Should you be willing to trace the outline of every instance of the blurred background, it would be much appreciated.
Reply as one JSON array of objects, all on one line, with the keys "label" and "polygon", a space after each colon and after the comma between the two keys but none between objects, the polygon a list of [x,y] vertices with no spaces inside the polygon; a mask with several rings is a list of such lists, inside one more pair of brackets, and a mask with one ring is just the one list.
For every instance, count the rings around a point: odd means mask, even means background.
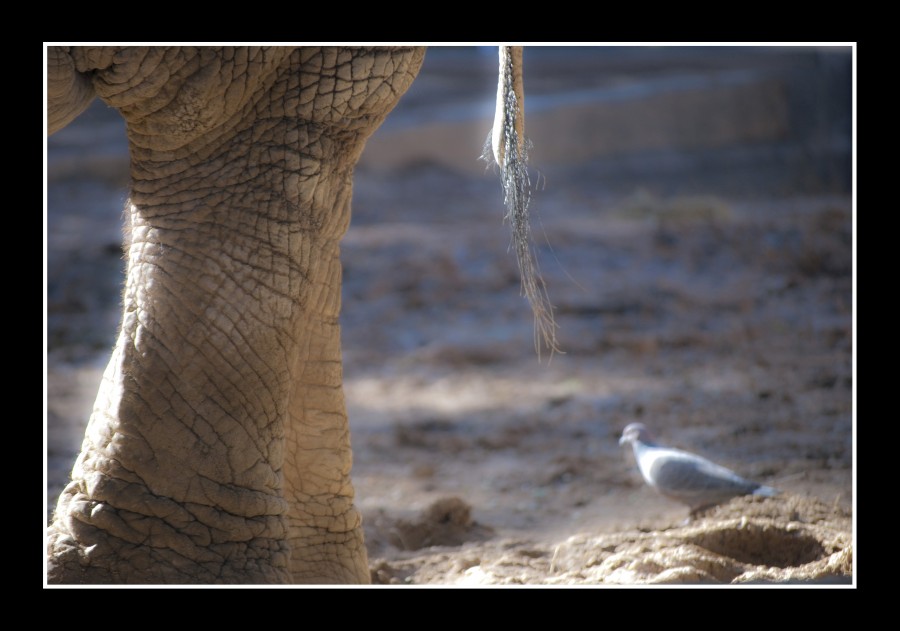
[{"label": "blurred background", "polygon": [[[597,179],[598,191],[625,194],[640,186],[665,195],[704,192],[745,196],[850,193],[851,127],[851,57],[849,48],[687,47],[527,47],[525,52],[527,133],[534,143],[532,157],[535,167],[550,176]],[[420,163],[431,163],[465,173],[477,173],[480,164],[471,158],[485,140],[485,122],[492,122],[497,68],[495,48],[431,48],[420,76],[371,144],[362,164],[367,168],[389,170]]]}]

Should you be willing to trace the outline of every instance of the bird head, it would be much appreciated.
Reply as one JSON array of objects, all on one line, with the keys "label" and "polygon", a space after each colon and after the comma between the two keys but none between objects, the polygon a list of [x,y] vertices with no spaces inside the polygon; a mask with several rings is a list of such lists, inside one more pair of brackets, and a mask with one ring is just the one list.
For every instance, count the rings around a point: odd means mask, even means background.
[{"label": "bird head", "polygon": [[649,444],[652,443],[652,436],[644,424],[640,423],[631,423],[626,426],[618,443],[621,445],[628,443],[633,443],[637,441]]}]

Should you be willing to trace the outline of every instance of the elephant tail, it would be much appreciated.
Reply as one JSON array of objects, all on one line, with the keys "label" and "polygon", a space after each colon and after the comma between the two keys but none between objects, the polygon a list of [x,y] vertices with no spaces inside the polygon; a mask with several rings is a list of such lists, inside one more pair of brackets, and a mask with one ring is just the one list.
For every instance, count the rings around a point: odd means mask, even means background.
[{"label": "elephant tail", "polygon": [[554,319],[553,310],[534,252],[528,211],[531,198],[531,184],[527,170],[528,145],[524,133],[523,47],[500,46],[499,50],[500,66],[496,109],[493,129],[486,140],[483,157],[487,162],[495,162],[499,166],[506,210],[505,220],[509,221],[512,229],[512,239],[521,276],[522,292],[529,302],[535,315],[535,346],[539,357],[543,346],[553,353],[559,351],[556,336],[557,326]]}]

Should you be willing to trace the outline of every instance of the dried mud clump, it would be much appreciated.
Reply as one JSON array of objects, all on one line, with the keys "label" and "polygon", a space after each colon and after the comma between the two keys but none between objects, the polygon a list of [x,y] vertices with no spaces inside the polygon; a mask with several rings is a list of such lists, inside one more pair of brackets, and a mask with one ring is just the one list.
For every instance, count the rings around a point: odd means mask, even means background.
[{"label": "dried mud clump", "polygon": [[[615,533],[575,535],[556,545],[524,541],[494,540],[480,544],[470,543],[457,550],[424,551],[391,561],[378,560],[373,568],[373,581],[385,583],[436,583],[466,585],[507,584],[676,584],[851,583],[853,571],[852,526],[849,514],[835,506],[830,506],[815,499],[792,496],[771,498],[743,497],[709,510],[703,517],[690,523],[653,530],[629,530]],[[458,526],[465,522],[465,511],[456,512],[452,503],[438,504],[424,512],[433,519],[424,518],[418,525],[434,523],[436,515]]]},{"label": "dried mud clump", "polygon": [[483,541],[488,539],[494,534],[492,529],[473,520],[471,505],[455,495],[437,499],[414,518],[393,518],[383,513],[373,516],[372,523],[368,525],[367,539],[370,555],[389,547],[400,551],[415,550],[439,546],[455,547],[470,541]]},{"label": "dried mud clump", "polygon": [[839,509],[825,505],[814,499],[788,496],[776,498],[743,497],[711,510],[701,519],[686,525],[650,532],[629,532],[593,537],[583,535],[571,538],[559,546],[556,553],[555,565],[559,570],[552,582],[641,583],[659,584],[674,583],[833,583],[850,582],[852,575],[852,543],[850,517]]},{"label": "dried mud clump", "polygon": [[[459,497],[450,496],[437,499],[425,509],[414,519],[391,519],[383,513],[377,515],[367,530],[367,544],[371,558],[375,553],[389,550],[401,556],[406,552],[432,548],[439,549],[460,547],[467,542],[480,542],[490,539],[495,532],[490,527],[482,525],[472,519],[472,506]],[[371,576],[373,584],[394,584],[413,583],[418,569],[418,563],[392,563],[382,560],[374,560],[371,569]],[[478,564],[478,558],[467,561],[464,555],[452,563],[454,567],[464,569]],[[442,563],[451,557],[447,554],[437,554]]]},{"label": "dried mud clump", "polygon": [[439,499],[426,508],[418,518],[413,520],[398,520],[395,524],[390,542],[397,548],[403,550],[414,550],[437,546],[458,546],[468,541],[488,539],[491,535],[492,530],[473,521],[471,514],[472,506],[456,496]]}]

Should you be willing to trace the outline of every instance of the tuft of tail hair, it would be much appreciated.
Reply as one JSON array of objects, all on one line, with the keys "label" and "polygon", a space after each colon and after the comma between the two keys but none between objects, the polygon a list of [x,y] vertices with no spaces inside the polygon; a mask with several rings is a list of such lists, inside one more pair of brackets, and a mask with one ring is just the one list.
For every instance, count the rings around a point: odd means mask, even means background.
[{"label": "tuft of tail hair", "polygon": [[500,74],[494,127],[485,142],[482,159],[499,167],[501,183],[506,211],[504,219],[511,225],[511,246],[515,252],[521,279],[521,291],[531,305],[535,318],[534,339],[536,351],[540,360],[542,347],[548,349],[551,355],[559,350],[556,335],[557,325],[554,318],[553,309],[535,254],[529,211],[532,189],[527,167],[529,144],[524,137],[524,112],[522,78],[522,47],[506,47],[500,46]]}]

